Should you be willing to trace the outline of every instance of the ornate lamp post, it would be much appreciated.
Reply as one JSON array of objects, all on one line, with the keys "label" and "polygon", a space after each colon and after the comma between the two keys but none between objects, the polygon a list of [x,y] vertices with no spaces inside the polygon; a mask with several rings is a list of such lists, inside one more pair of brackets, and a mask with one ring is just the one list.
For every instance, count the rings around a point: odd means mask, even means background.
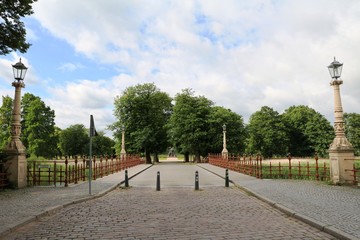
[{"label": "ornate lamp post", "polygon": [[342,70],[343,64],[339,62],[334,58],[334,61],[328,66],[329,72],[332,78],[330,85],[333,86],[334,92],[334,112],[335,118],[334,123],[335,137],[329,148],[330,165],[331,177],[333,183],[337,184],[350,183],[352,180],[351,172],[345,170],[349,170],[353,168],[354,154],[354,150],[351,144],[347,139],[345,135],[345,125],[343,115],[343,111],[340,93],[340,86],[343,82],[340,78]]},{"label": "ornate lamp post", "polygon": [[227,159],[228,157],[228,151],[226,147],[226,126],[224,123],[223,128],[223,144],[222,157]]},{"label": "ornate lamp post", "polygon": [[121,156],[122,158],[125,157],[126,153],[125,148],[125,128],[126,127],[122,126],[122,146],[120,154],[121,152]]},{"label": "ornate lamp post", "polygon": [[15,93],[13,111],[12,115],[11,134],[11,140],[6,147],[5,152],[11,157],[7,162],[10,175],[9,178],[10,183],[14,185],[15,187],[20,188],[26,187],[27,183],[27,166],[25,148],[23,144],[20,139],[21,129],[21,114],[20,110],[21,98],[21,88],[25,87],[24,80],[27,69],[27,67],[22,63],[20,58],[20,61],[12,66],[15,80],[12,84],[15,88]]}]

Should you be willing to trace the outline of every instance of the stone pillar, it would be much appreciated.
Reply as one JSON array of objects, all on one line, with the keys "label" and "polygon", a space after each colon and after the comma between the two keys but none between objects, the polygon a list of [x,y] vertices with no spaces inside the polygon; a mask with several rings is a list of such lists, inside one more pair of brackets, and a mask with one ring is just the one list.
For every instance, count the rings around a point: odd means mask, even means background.
[{"label": "stone pillar", "polygon": [[17,188],[22,188],[27,186],[27,171],[26,150],[23,144],[20,139],[21,129],[21,114],[20,110],[21,96],[21,88],[25,86],[22,81],[14,81],[11,85],[15,87],[15,94],[13,111],[12,116],[11,136],[11,140],[6,147],[5,152],[9,157],[6,163],[6,167],[8,168],[8,172],[10,173],[9,178],[10,184]]},{"label": "stone pillar", "polygon": [[343,112],[341,99],[340,92],[340,85],[344,82],[341,80],[335,80],[330,83],[334,90],[334,112],[335,118],[334,123],[335,137],[329,148],[330,167],[331,179],[334,184],[351,184],[353,179],[351,171],[345,171],[348,170],[352,170],[354,161],[354,150],[352,145],[347,139],[345,135],[345,125],[343,117]]},{"label": "stone pillar", "polygon": [[222,157],[226,159],[228,158],[228,151],[226,147],[226,126],[224,123],[223,128],[223,144]]},{"label": "stone pillar", "polygon": [[122,156],[126,157],[125,156],[126,154],[125,145],[125,134],[124,136],[125,132],[125,128],[123,125],[122,130],[122,142],[121,153],[120,151],[121,155]]}]

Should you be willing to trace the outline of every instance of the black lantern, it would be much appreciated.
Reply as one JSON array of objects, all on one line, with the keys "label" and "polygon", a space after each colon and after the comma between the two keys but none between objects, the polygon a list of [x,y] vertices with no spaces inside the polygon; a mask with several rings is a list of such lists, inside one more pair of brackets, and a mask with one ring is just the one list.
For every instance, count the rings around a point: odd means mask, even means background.
[{"label": "black lantern", "polygon": [[13,65],[12,64],[13,70],[14,78],[19,81],[23,81],[25,77],[26,72],[28,68],[21,62],[21,58],[20,57],[20,61],[17,63]]},{"label": "black lantern", "polygon": [[339,78],[340,78],[342,70],[343,64],[343,63],[338,62],[335,58],[334,56],[334,61],[328,66],[329,72],[332,78],[336,80]]}]

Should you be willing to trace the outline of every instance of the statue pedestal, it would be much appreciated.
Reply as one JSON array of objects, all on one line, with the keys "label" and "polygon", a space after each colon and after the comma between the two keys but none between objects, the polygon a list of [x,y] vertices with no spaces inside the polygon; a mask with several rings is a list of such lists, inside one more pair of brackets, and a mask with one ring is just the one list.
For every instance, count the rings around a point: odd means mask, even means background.
[{"label": "statue pedestal", "polygon": [[5,151],[8,155],[8,159],[6,163],[5,162],[5,167],[9,170],[7,170],[10,175],[9,176],[9,181],[11,185],[17,188],[23,188],[27,186],[27,162],[26,158],[25,153],[18,153],[11,151]]},{"label": "statue pedestal", "polygon": [[330,167],[330,173],[333,184],[352,184],[354,179],[353,174],[354,174],[351,170],[353,169],[354,157],[354,151],[352,145],[348,142],[346,138],[335,138],[329,149]]}]

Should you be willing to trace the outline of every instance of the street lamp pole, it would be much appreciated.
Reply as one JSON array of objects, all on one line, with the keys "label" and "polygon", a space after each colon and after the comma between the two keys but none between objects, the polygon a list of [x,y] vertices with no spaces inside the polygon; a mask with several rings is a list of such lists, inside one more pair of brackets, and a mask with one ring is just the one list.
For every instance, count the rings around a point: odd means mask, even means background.
[{"label": "street lamp pole", "polygon": [[340,85],[344,83],[340,78],[342,70],[343,64],[339,62],[334,58],[334,61],[328,66],[329,72],[332,78],[330,85],[333,86],[334,92],[334,117],[335,115],[334,123],[335,137],[329,148],[330,168],[332,182],[335,184],[341,184],[350,183],[352,180],[352,174],[349,170],[353,168],[354,156],[354,150],[352,144],[348,140],[345,135],[345,124],[343,116],[343,111],[340,93]]},{"label": "street lamp pole", "polygon": [[26,187],[27,183],[27,170],[26,153],[26,149],[20,139],[21,131],[21,88],[25,88],[24,80],[27,69],[27,67],[22,63],[20,58],[20,61],[12,66],[15,80],[12,84],[15,88],[15,92],[13,110],[12,114],[11,135],[11,139],[6,148],[5,151],[9,156],[9,159],[6,163],[8,164],[9,178],[10,183],[16,187],[21,188]]},{"label": "street lamp pole", "polygon": [[224,123],[223,128],[223,144],[222,157],[226,159],[228,158],[228,151],[226,147],[226,126]]}]

